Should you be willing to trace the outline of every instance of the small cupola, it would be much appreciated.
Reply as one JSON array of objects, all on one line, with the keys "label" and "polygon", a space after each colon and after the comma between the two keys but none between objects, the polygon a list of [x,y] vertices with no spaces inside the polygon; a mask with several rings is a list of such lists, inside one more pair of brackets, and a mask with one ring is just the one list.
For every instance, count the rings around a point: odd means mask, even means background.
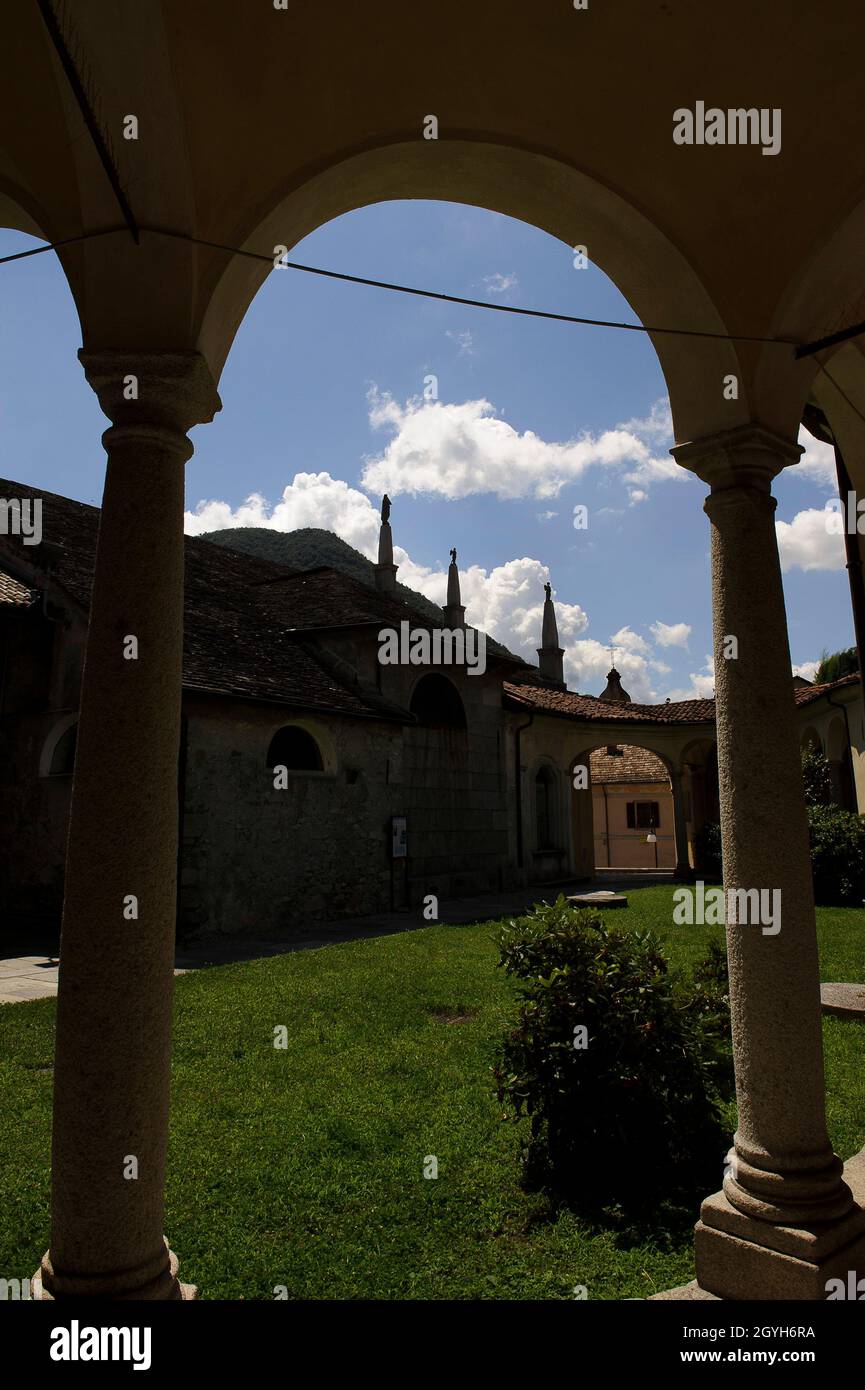
[{"label": "small cupola", "polygon": [[620,673],[613,665],[608,673],[607,684],[604,690],[598,698],[603,701],[614,703],[631,703],[631,696],[622,688]]}]

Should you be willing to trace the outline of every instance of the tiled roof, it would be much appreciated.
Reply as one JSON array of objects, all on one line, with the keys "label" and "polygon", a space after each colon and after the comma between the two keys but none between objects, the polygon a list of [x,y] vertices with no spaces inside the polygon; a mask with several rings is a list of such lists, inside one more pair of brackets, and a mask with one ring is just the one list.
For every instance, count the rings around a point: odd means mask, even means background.
[{"label": "tiled roof", "polygon": [[[337,570],[323,567],[303,572],[187,536],[185,543],[184,685],[197,690],[330,710],[363,717],[406,717],[387,701],[335,673],[327,659],[319,656],[312,639],[315,630],[361,626],[396,627],[405,619],[415,627],[430,628],[429,616],[400,599],[384,594]],[[28,547],[19,553],[22,560],[43,570],[50,562],[54,580],[85,608],[89,605],[100,509],[17,482],[0,479],[0,496],[41,498],[44,547]],[[525,663],[488,638],[487,657],[519,670]],[[17,540],[2,538],[0,548],[14,557]],[[30,592],[10,578],[15,591]]]},{"label": "tiled roof", "polygon": [[[326,628],[374,625],[397,627],[405,619],[417,627],[430,628],[429,616],[400,599],[379,592],[340,571],[326,567],[299,571],[187,536],[186,555],[184,682],[188,688],[369,717],[394,717],[393,707],[370,691],[339,677],[314,649],[313,633]],[[16,558],[44,570],[85,609],[89,604],[100,509],[17,482],[0,479],[0,496],[42,499],[44,545],[23,547],[16,538],[0,536],[0,603],[27,605],[38,592],[1,567],[3,554],[9,555],[11,571]],[[506,706],[582,720],[611,723],[698,724],[714,722],[715,701],[708,699],[649,705],[609,703],[592,696],[554,689],[533,669],[488,637],[487,656],[514,670],[512,679],[502,684]],[[858,674],[826,684],[795,688],[796,704],[802,706],[837,688],[857,683]]]},{"label": "tiled roof", "polygon": [[[254,583],[262,604],[275,613],[288,628],[301,632],[324,628],[370,626],[399,628],[400,621],[409,621],[414,628],[432,629],[433,623],[425,612],[396,596],[391,596],[374,589],[354,577],[332,567],[322,566],[309,570],[280,572],[280,566],[271,566],[274,574]],[[522,669],[525,663],[487,635],[486,641],[487,659],[493,657],[506,664]],[[221,549],[202,542],[212,549]]]},{"label": "tiled roof", "polygon": [[796,688],[795,693],[796,705],[805,705],[819,698],[825,693],[844,687],[858,684],[860,680],[859,672],[856,672],[833,681],[816,685],[806,685]]},{"label": "tiled roof", "polygon": [[669,783],[669,776],[661,759],[647,749],[630,745],[621,745],[619,753],[615,755],[608,754],[606,749],[596,749],[589,756],[592,783],[613,783],[658,782]]},{"label": "tiled roof", "polygon": [[[363,717],[401,717],[385,700],[338,677],[317,656],[311,642],[303,640],[301,629],[359,621],[389,621],[407,616],[412,610],[342,575],[330,580],[327,571],[313,572],[309,584],[292,582],[304,574],[192,538],[185,538],[184,686],[201,691],[267,700],[307,708],[317,708]],[[15,482],[0,479],[0,496],[41,498],[44,545],[16,550],[17,538],[0,537],[0,554],[42,569],[51,561],[52,579],[84,607],[89,605],[100,509]],[[287,577],[289,583],[261,583]],[[12,579],[17,591],[30,592]]]},{"label": "tiled roof", "polygon": [[34,596],[32,591],[0,569],[0,603],[15,606],[29,606]]},{"label": "tiled roof", "polygon": [[[515,708],[532,709],[559,716],[599,722],[634,722],[664,724],[690,724],[715,723],[715,699],[711,698],[666,703],[659,705],[622,704],[602,701],[597,697],[549,688],[528,675],[503,684],[505,702]],[[796,705],[801,707],[818,699],[825,693],[859,683],[859,674],[855,673],[828,683],[793,688]]]},{"label": "tiled roof", "polygon": [[503,686],[506,703],[516,708],[531,709],[564,717],[571,717],[598,722],[677,724],[682,723],[692,724],[713,723],[715,716],[715,703],[713,699],[705,699],[666,703],[659,705],[624,704],[602,701],[598,697],[547,688],[528,681],[519,683],[508,681]]}]

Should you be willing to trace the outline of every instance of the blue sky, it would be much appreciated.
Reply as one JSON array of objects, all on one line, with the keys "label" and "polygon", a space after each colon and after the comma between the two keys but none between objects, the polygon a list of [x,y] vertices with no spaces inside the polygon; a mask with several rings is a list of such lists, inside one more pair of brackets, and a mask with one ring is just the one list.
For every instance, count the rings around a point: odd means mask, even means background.
[{"label": "blue sky", "polygon": [[[400,579],[442,602],[449,548],[457,546],[468,619],[530,657],[539,640],[543,581],[552,578],[570,688],[597,694],[604,684],[612,638],[626,687],[641,700],[711,693],[708,522],[702,510],[704,485],[672,464],[664,379],[647,336],[495,314],[281,270],[268,277],[239,330],[220,383],[223,413],[193,433],[196,451],[187,468],[188,531],[235,524],[323,525],[373,556],[381,491],[389,492]],[[481,209],[443,203],[395,202],[358,210],[319,229],[290,251],[293,260],[488,300],[633,322],[634,314],[609,280],[594,267],[577,270],[569,248],[536,228]],[[104,419],[77,362],[79,323],[58,263],[49,253],[1,267],[0,418],[4,475],[97,504],[102,491]],[[830,451],[810,443],[806,462],[775,480],[792,656],[797,667],[854,641],[841,539],[827,535],[821,512],[833,486]],[[0,255],[36,244],[30,237],[0,231]],[[573,528],[576,505],[588,508],[587,529]],[[423,398],[428,377],[437,378],[437,399]]]}]

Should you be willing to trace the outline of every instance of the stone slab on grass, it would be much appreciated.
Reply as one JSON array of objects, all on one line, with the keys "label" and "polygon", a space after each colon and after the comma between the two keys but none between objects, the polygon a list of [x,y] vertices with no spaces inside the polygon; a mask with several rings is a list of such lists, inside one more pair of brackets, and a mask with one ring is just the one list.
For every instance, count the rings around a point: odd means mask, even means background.
[{"label": "stone slab on grass", "polygon": [[601,890],[593,892],[568,896],[566,901],[574,907],[583,908],[620,908],[627,907],[628,900],[626,895],[608,890]]},{"label": "stone slab on grass", "polygon": [[840,1017],[865,1021],[865,985],[844,983],[824,983],[820,988],[822,1012]]}]

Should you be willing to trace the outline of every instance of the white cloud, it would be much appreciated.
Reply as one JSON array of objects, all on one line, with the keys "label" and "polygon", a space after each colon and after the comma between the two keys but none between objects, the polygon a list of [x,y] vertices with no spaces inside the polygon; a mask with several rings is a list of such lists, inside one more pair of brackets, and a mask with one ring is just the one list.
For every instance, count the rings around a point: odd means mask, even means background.
[{"label": "white cloud", "polygon": [[691,626],[683,622],[669,625],[659,620],[650,624],[650,630],[656,643],[661,647],[678,646],[686,648],[692,630]]},{"label": "white cloud", "polygon": [[654,412],[645,420],[633,422],[634,428],[617,427],[592,436],[589,432],[563,443],[546,441],[530,430],[520,433],[497,415],[494,405],[484,398],[460,403],[427,402],[413,397],[403,405],[373,387],[369,395],[369,420],[373,429],[388,429],[393,434],[380,456],[366,460],[361,485],[375,494],[435,494],[452,500],[483,493],[493,493],[504,500],[532,496],[541,499],[557,497],[563,487],[581,478],[591,467],[622,468],[624,481],[642,490],[648,483],[689,476],[670,458],[657,456],[639,432],[657,436],[660,426]]},{"label": "white cloud", "polygon": [[828,518],[835,516],[834,526],[838,525],[837,513],[816,508],[800,511],[790,523],[779,521],[775,522],[782,569],[784,573],[796,567],[806,571],[834,571],[844,569],[846,561],[844,538],[841,533],[829,529]]},{"label": "white cloud", "polygon": [[819,659],[798,664],[792,667],[793,674],[800,676],[809,681],[813,681],[819,663]]},{"label": "white cloud", "polygon": [[[252,493],[236,509],[219,500],[202,500],[185,517],[185,530],[189,535],[236,526],[259,526],[278,531],[289,531],[309,526],[333,531],[372,560],[377,556],[380,513],[367,496],[326,472],[296,474],[274,506],[259,493]],[[545,582],[550,579],[549,568],[539,560],[524,555],[488,570],[476,564],[461,569],[461,594],[468,622],[485,631],[533,664],[540,643]],[[652,686],[652,671],[665,675],[669,668],[653,658],[649,641],[626,625],[611,636],[608,644],[582,636],[589,624],[583,607],[556,598],[556,612],[560,643],[565,648],[565,676],[573,689],[602,688],[611,664],[609,645],[615,647],[615,662],[627,691],[636,702],[655,703],[658,697]],[[446,600],[447,571],[417,564],[401,546],[393,546],[400,581],[442,606]],[[654,626],[673,632],[687,625],[658,625]]]},{"label": "white cloud", "polygon": [[[522,557],[493,568],[489,573],[474,565],[461,578],[461,592],[471,621],[532,661],[537,661],[536,651],[540,643],[544,595],[543,586],[550,578],[548,567],[534,558]],[[556,615],[560,644],[566,648],[588,625],[588,618],[581,606],[556,599]]]},{"label": "white cloud", "polygon": [[669,691],[669,697],[671,701],[678,701],[710,698],[714,696],[715,690],[715,678],[713,656],[707,653],[704,668],[700,671],[690,673],[691,686]]},{"label": "white cloud", "polygon": [[618,653],[623,651],[632,654],[636,653],[645,654],[650,650],[649,643],[640,635],[634,632],[626,625],[618,630],[610,639],[610,643],[618,657]]},{"label": "white cloud", "polygon": [[805,476],[822,487],[828,488],[837,493],[838,487],[836,466],[833,446],[817,439],[801,425],[797,442],[805,447],[805,452],[794,467],[794,476]]},{"label": "white cloud", "polygon": [[[595,639],[580,639],[566,647],[565,674],[570,687],[583,693],[593,689],[598,692],[604,687],[611,664],[609,646]],[[635,703],[657,703],[657,697],[652,684],[648,662],[638,647],[616,651],[615,665],[620,674],[624,688]],[[622,629],[615,637],[620,638],[630,630]],[[630,637],[640,642],[638,635],[631,633]],[[617,647],[620,643],[612,642]]]},{"label": "white cloud", "polygon": [[518,283],[516,274],[513,272],[506,274],[498,272],[482,278],[488,294],[496,294],[503,293],[514,286]]},{"label": "white cloud", "polygon": [[536,514],[536,519],[540,522],[546,522],[558,516],[558,511],[548,510]]},{"label": "white cloud", "polygon": [[[286,532],[310,525],[333,531],[372,560],[377,556],[380,515],[367,496],[325,472],[317,474],[298,473],[283,491],[281,500],[272,507],[261,494],[253,493],[237,509],[222,501],[201,501],[185,517],[185,532],[190,535],[237,526],[258,526]],[[475,564],[461,569],[461,594],[467,621],[489,633],[515,652],[534,662],[541,637],[544,583],[550,579],[549,568],[534,558],[522,557],[487,570]],[[402,546],[394,545],[399,580],[442,606],[446,600],[447,572],[416,564]],[[586,629],[588,619],[581,606],[557,600],[556,609],[560,641],[564,647]]]},{"label": "white cloud", "polygon": [[635,434],[644,439],[650,439],[669,448],[673,443],[673,429],[671,409],[668,397],[662,397],[653,404],[648,415],[644,417],[635,417],[620,424],[618,428]]},{"label": "white cloud", "polygon": [[469,330],[456,331],[446,330],[446,336],[456,343],[458,347],[458,356],[468,356],[474,354],[473,341],[473,333]]},{"label": "white cloud", "polygon": [[[466,608],[466,621],[485,631],[516,653],[536,663],[541,634],[544,594],[543,586],[550,578],[548,567],[536,559],[522,556],[488,570],[475,564],[460,569],[461,599]],[[394,547],[394,557],[399,565],[398,579],[443,607],[446,599],[447,573],[446,569],[436,570],[415,564],[401,547]],[[589,620],[581,606],[556,599],[556,613],[560,642],[564,648],[586,628]]]},{"label": "white cloud", "polygon": [[369,558],[376,558],[380,518],[379,512],[366,495],[326,472],[296,474],[293,480],[283,491],[281,500],[272,507],[260,493],[252,493],[234,511],[227,502],[208,500],[199,501],[194,510],[185,513],[185,532],[197,536],[205,531],[247,526],[260,526],[279,531],[290,531],[306,527],[318,527],[333,531]]},{"label": "white cloud", "polygon": [[647,500],[648,494],[644,489],[631,489],[629,493],[629,505],[634,505]]}]

